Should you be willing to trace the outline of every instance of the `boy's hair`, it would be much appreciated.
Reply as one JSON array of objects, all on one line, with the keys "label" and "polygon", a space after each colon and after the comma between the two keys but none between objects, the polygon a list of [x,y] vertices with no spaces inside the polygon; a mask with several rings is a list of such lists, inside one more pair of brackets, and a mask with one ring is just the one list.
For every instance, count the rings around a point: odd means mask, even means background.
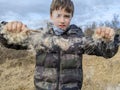
[{"label": "boy's hair", "polygon": [[74,10],[74,5],[72,1],[70,0],[52,0],[51,6],[50,9],[50,15],[52,15],[52,13],[54,10],[65,9],[66,12],[71,13],[72,13],[72,17],[73,16]]}]

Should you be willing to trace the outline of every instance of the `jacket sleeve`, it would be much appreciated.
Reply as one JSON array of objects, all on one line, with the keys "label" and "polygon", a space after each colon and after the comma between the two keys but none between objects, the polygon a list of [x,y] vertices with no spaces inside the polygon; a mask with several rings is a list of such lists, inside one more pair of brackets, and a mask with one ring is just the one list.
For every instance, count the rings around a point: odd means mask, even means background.
[{"label": "jacket sleeve", "polygon": [[[115,40],[113,41],[108,42],[100,40],[101,41],[97,40],[99,41],[92,41],[95,43],[92,47],[92,48],[91,47],[87,48],[84,49],[84,52],[90,55],[104,56],[102,57],[106,58],[111,58],[112,57],[117,53],[118,49],[118,45]],[[91,50],[93,47],[95,49]],[[91,51],[89,53],[89,48]]]}]

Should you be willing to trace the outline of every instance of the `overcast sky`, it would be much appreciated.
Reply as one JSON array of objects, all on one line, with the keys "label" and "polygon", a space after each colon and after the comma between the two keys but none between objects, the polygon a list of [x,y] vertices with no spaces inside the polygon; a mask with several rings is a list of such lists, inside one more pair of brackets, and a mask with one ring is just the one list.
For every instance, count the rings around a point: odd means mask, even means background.
[{"label": "overcast sky", "polygon": [[[23,22],[29,26],[31,27],[35,27],[39,26],[40,22],[44,20],[49,20],[49,11],[50,5],[52,0],[0,0],[0,21],[4,20],[7,21],[19,20]],[[109,20],[112,20],[114,14],[116,14],[120,16],[120,0],[83,0],[73,0],[75,7],[75,12],[74,16],[72,20],[72,23],[74,23],[78,25],[84,25],[89,24],[94,21],[97,22]]]}]

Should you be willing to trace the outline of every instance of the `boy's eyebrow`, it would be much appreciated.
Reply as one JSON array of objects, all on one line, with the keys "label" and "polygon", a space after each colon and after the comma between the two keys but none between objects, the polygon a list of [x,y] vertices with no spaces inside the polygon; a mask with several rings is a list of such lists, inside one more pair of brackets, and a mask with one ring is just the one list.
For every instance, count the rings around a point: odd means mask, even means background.
[{"label": "boy's eyebrow", "polygon": [[[71,18],[73,16],[70,14],[66,14],[62,17],[67,17]],[[52,15],[55,17],[62,16],[61,14],[57,13]]]},{"label": "boy's eyebrow", "polygon": [[[57,17],[62,15],[61,12],[62,11],[57,10],[59,11],[54,12],[53,15],[55,17]],[[69,17],[72,17],[72,14],[70,13],[64,13],[66,14],[63,16],[67,17],[65,16]]]},{"label": "boy's eyebrow", "polygon": [[63,15],[66,17],[71,17],[71,15]]}]

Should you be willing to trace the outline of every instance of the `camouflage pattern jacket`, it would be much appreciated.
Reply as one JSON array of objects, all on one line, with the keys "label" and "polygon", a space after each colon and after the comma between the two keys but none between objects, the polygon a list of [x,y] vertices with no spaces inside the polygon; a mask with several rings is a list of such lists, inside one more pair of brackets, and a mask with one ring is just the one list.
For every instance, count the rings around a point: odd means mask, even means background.
[{"label": "camouflage pattern jacket", "polygon": [[93,55],[102,56],[106,58],[110,58],[114,56],[117,53],[118,47],[117,43],[115,42],[117,39],[113,41],[109,42],[106,42],[101,40],[97,40],[97,41],[91,38],[85,37],[84,36],[81,30],[81,29],[74,25],[71,25],[64,33],[58,36],[54,33],[53,29],[48,27],[46,31],[44,33],[38,32],[31,33],[24,41],[24,42],[16,44],[12,43],[8,44],[8,42],[9,40],[4,37],[4,33],[0,35],[0,40],[3,45],[10,48],[21,49],[26,49],[29,45],[33,47],[35,49],[36,53],[36,65],[34,78],[34,82],[36,89],[37,90],[80,90],[82,86],[83,77],[82,64],[82,55],[85,54]]}]

